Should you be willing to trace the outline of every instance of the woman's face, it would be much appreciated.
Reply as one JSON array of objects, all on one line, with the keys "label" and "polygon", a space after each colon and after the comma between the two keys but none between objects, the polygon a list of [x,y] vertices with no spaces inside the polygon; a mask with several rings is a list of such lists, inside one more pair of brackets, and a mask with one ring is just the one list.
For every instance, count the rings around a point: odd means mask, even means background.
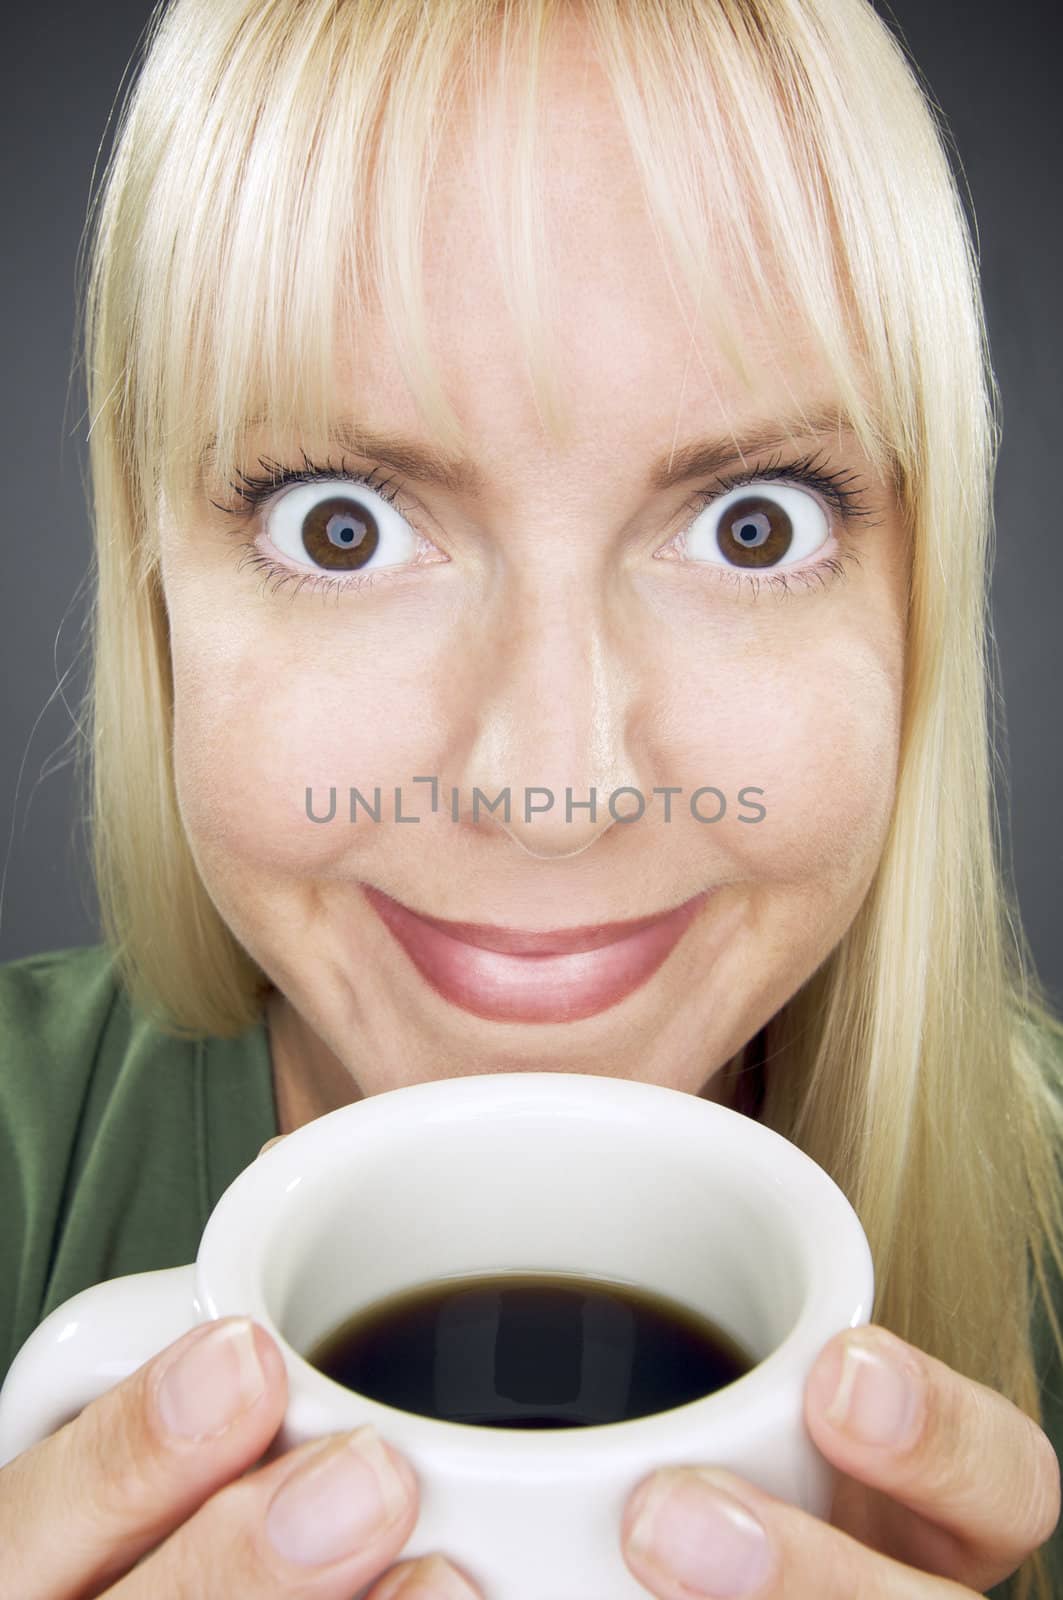
[{"label": "woman's face", "polygon": [[[373,473],[374,488],[333,481],[280,490],[243,524],[204,503],[197,519],[163,529],[163,580],[172,636],[179,803],[198,866],[220,913],[280,991],[269,1009],[275,1068],[283,1086],[282,1128],[353,1099],[424,1080],[530,1068],[634,1078],[718,1099],[717,1072],[820,965],[855,917],[879,861],[894,795],[902,682],[906,561],[899,507],[849,434],[812,437],[746,459],[747,467],[814,456],[872,515],[848,524],[822,493],[767,473],[709,505],[717,475],[703,467],[666,488],[653,484],[654,464],[693,441],[743,439],[754,425],[835,401],[825,376],[800,344],[772,351],[745,328],[762,392],[743,394],[710,348],[689,348],[684,302],[670,293],[615,113],[592,66],[570,51],[547,82],[548,216],[556,227],[560,378],[574,432],[560,448],[541,430],[492,255],[468,147],[448,146],[432,196],[426,239],[430,329],[449,397],[466,430],[478,486],[444,485],[312,438],[252,437],[245,470],[258,472],[257,455]],[[645,917],[702,896],[675,945],[642,939],[593,955],[494,955],[445,940],[416,962],[364,892],[367,886],[426,916],[542,933]],[[357,352],[336,350],[336,409],[377,432],[429,445],[380,316],[359,324]],[[281,589],[245,561],[235,532],[291,575]],[[356,578],[374,572],[372,586],[315,593],[313,577]],[[348,805],[350,787],[380,801],[379,821]],[[508,787],[511,812],[472,809],[474,787],[491,803]]]}]

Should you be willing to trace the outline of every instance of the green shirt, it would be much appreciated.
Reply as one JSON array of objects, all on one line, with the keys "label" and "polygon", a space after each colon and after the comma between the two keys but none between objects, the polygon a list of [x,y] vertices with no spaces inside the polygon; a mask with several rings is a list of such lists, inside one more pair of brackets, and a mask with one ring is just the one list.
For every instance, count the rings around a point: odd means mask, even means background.
[{"label": "green shirt", "polygon": [[268,1038],[264,1021],[237,1038],[184,1041],[165,1034],[133,1009],[113,975],[110,951],[102,945],[35,955],[0,966],[0,1345],[0,1382],[21,1344],[50,1311],[90,1284],[122,1275],[193,1262],[208,1216],[226,1188],[278,1131]]},{"label": "green shirt", "polygon": [[[0,1384],[17,1350],[46,1314],[85,1287],[113,1277],[193,1262],[205,1223],[222,1193],[278,1131],[268,1035],[264,1019],[236,1038],[184,1041],[165,1034],[135,1010],[113,975],[111,953],[102,945],[37,954],[0,966],[0,1324]],[[1042,1315],[1035,1326],[1048,1436],[1063,1459],[1063,1372]],[[1045,1549],[1056,1575],[1055,1591],[1063,1598],[1063,1522]],[[1010,1600],[1010,1584],[990,1591],[991,1600]]]}]

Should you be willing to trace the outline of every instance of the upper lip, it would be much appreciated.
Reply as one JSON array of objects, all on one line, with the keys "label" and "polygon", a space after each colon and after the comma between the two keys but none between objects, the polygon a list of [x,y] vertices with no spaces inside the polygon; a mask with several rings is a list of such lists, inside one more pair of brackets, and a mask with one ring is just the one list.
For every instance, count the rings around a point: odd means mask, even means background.
[{"label": "upper lip", "polygon": [[[395,905],[452,938],[498,953],[517,955],[561,955],[590,951],[626,938],[691,905],[691,899],[656,913],[633,919],[534,932],[485,923],[447,920],[417,912],[371,885],[364,885],[367,892]],[[709,891],[705,890],[692,898],[699,901]]]}]

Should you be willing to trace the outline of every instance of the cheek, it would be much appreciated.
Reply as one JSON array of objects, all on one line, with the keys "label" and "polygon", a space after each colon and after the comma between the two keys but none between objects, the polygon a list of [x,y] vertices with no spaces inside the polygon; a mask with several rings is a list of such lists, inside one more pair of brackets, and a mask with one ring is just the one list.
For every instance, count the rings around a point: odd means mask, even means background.
[{"label": "cheek", "polygon": [[[246,859],[257,866],[302,872],[327,869],[332,860],[350,859],[350,852],[379,833],[393,813],[393,790],[400,783],[408,796],[412,775],[434,769],[425,765],[430,720],[422,703],[397,693],[394,684],[383,694],[378,670],[329,675],[258,654],[246,658],[239,671],[222,670],[219,655],[204,649],[175,665],[175,759],[179,800],[185,826],[198,851]],[[349,787],[357,787],[370,805],[379,786],[381,824],[373,824],[361,807],[357,826],[347,826]],[[331,787],[335,789],[335,817],[331,824],[313,822],[307,815],[307,788],[314,816],[328,817]]]},{"label": "cheek", "polygon": [[[898,754],[901,676],[900,659],[850,639],[795,654],[788,662],[752,661],[726,692],[713,691],[685,714],[686,768],[698,774],[692,786],[714,784],[728,799],[727,823],[701,829],[705,836],[716,835],[735,859],[737,875],[783,880],[820,879],[848,884],[856,875],[869,876],[883,843],[893,804]],[[710,817],[717,804],[710,795],[701,805]],[[757,805],[766,813],[758,822],[737,820],[755,815]]]}]

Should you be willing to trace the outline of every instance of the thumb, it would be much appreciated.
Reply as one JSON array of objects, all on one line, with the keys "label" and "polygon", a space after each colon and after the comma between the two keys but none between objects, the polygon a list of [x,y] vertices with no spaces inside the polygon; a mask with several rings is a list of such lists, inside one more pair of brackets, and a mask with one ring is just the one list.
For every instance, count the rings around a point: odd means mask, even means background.
[{"label": "thumb", "polygon": [[258,1153],[256,1159],[262,1155],[272,1146],[278,1143],[283,1138],[287,1135],[277,1135],[264,1143]]}]

